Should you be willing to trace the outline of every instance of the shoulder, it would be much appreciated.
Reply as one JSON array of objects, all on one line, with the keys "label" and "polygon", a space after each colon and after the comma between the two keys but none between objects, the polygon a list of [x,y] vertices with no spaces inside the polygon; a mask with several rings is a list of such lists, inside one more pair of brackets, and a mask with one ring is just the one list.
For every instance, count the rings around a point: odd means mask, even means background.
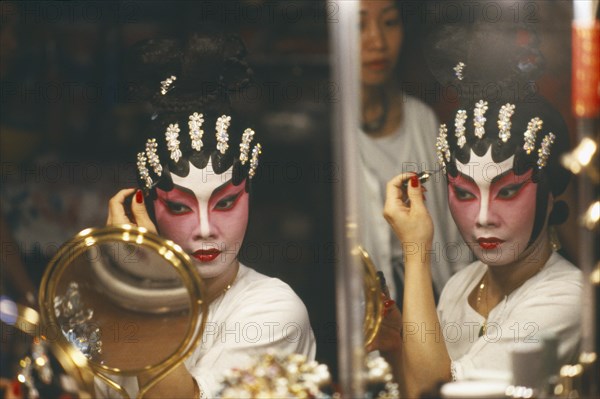
[{"label": "shoulder", "polygon": [[536,277],[531,279],[531,284],[524,284],[524,286],[529,285],[526,290],[521,290],[523,294],[528,296],[535,300],[542,298],[552,298],[561,302],[565,305],[567,297],[571,298],[573,302],[579,303],[581,296],[581,292],[583,288],[583,276],[581,271],[575,266],[560,255],[555,252],[551,256],[543,268]]},{"label": "shoulder", "polygon": [[244,265],[240,265],[240,277],[236,284],[239,284],[239,289],[251,297],[255,296],[259,296],[265,299],[265,297],[273,295],[277,297],[288,297],[300,300],[291,287],[286,283],[277,278],[270,277]]},{"label": "shoulder", "polygon": [[402,93],[402,98],[405,114],[407,118],[426,118],[427,120],[431,120],[433,124],[437,124],[437,117],[431,107],[426,104],[421,100],[413,96]]},{"label": "shoulder", "polygon": [[232,314],[238,317],[243,316],[251,318],[282,320],[295,321],[303,323],[308,323],[308,314],[305,305],[289,285],[279,279],[266,276],[244,265],[240,265],[240,275],[238,279],[231,289],[231,308],[236,311]]},{"label": "shoulder", "polygon": [[555,279],[564,278],[568,280],[573,281],[582,282],[582,273],[580,269],[556,252],[554,252],[546,263],[545,268],[541,271],[543,272],[544,270],[551,276]]}]

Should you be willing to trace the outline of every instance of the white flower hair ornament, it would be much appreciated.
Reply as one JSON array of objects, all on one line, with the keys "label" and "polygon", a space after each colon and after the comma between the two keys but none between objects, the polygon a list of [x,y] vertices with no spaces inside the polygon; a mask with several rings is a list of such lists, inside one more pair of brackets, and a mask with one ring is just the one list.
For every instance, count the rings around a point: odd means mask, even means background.
[{"label": "white flower hair ornament", "polygon": [[[536,140],[538,132],[542,130],[543,124],[543,120],[538,117],[533,117],[529,122],[523,136],[522,150],[528,155],[537,151],[537,168],[541,170],[546,167],[551,153],[551,148],[556,138],[554,134],[550,132],[544,136],[536,151]],[[511,138],[512,121],[511,119],[515,112],[516,105],[508,103],[501,106],[499,110],[497,123],[498,129],[498,139],[499,143],[507,143]],[[446,124],[440,125],[439,134],[436,143],[436,157],[445,173],[451,160],[451,146],[448,141],[448,129]],[[485,113],[488,109],[488,102],[481,100],[475,104],[473,116],[473,135],[480,140],[484,138],[486,133],[484,127],[486,121]],[[467,142],[466,131],[466,121],[468,116],[466,110],[459,110],[456,114],[454,123],[455,148],[462,149]]]},{"label": "white flower hair ornament", "polygon": [[[172,170],[184,162],[191,161],[192,157],[203,153],[206,148],[203,139],[204,132],[202,126],[205,121],[203,113],[193,112],[188,119],[188,124],[189,148],[182,148],[180,140],[181,127],[179,123],[172,123],[168,125],[164,134],[165,140],[165,146],[170,160],[162,164],[158,152],[159,144],[155,138],[148,139],[145,150],[137,154],[137,166],[138,176],[147,194],[158,185],[164,174],[163,165]],[[262,148],[260,143],[251,145],[255,135],[254,129],[246,128],[242,135],[239,147],[239,155],[233,159],[233,182],[237,185],[247,177],[247,190],[249,180],[255,176]],[[215,131],[216,146],[210,154],[204,153],[205,165],[208,161],[208,156],[221,159],[229,158],[227,151],[231,151],[229,143],[230,136],[228,130],[231,124],[231,116],[223,115],[216,120]],[[217,173],[220,173],[215,166],[213,161],[213,167]],[[171,167],[167,166],[171,161]]]}]

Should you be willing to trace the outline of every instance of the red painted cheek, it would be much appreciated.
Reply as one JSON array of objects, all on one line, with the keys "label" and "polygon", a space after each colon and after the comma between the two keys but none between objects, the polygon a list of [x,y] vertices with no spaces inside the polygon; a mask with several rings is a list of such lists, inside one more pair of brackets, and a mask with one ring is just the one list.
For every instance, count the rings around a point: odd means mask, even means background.
[{"label": "red painted cheek", "polygon": [[185,214],[177,215],[172,214],[165,203],[159,199],[154,202],[156,220],[158,229],[161,235],[168,239],[170,239],[183,246],[186,237],[189,237],[199,223],[198,216],[197,207],[194,207],[191,212]]},{"label": "red painted cheek", "polygon": [[480,199],[476,197],[476,198],[469,201],[462,201],[457,198],[455,193],[451,186],[449,186],[449,205],[451,213],[455,222],[461,230],[475,223],[478,215],[480,203]]},{"label": "red painted cheek", "polygon": [[236,201],[232,208],[228,210],[211,210],[209,213],[209,222],[213,228],[221,232],[230,233],[237,233],[241,230],[245,232],[248,220],[248,213],[249,207],[248,194],[244,192]]},{"label": "red painted cheek", "polygon": [[514,226],[532,224],[535,216],[536,202],[537,184],[529,183],[521,189],[519,193],[514,197],[510,199],[496,199],[492,201],[491,211],[498,213],[507,224]]}]

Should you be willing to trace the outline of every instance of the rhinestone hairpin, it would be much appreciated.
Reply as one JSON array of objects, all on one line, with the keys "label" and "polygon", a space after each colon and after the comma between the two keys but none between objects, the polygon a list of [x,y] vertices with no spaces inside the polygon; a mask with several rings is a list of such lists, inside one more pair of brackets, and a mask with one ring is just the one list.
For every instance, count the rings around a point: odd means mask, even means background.
[{"label": "rhinestone hairpin", "polygon": [[447,139],[447,128],[446,124],[441,124],[439,130],[439,135],[436,142],[436,152],[438,161],[442,166],[445,170],[446,163],[450,161],[450,154],[449,147]]},{"label": "rhinestone hairpin", "polygon": [[164,95],[172,88],[171,86],[176,79],[177,79],[176,76],[172,75],[171,76],[163,81],[161,81],[161,94]]},{"label": "rhinestone hairpin", "polygon": [[152,179],[149,174],[149,171],[146,166],[147,162],[147,158],[146,157],[145,152],[139,152],[137,155],[137,166],[141,180],[143,180],[146,188],[150,189],[153,183]]},{"label": "rhinestone hairpin", "polygon": [[162,174],[162,165],[160,164],[160,160],[157,154],[157,146],[156,139],[152,138],[147,140],[146,147],[146,154],[148,159],[148,163],[152,168],[156,175],[161,176]]},{"label": "rhinestone hairpin", "polygon": [[167,128],[165,136],[166,136],[167,148],[170,152],[170,158],[176,162],[182,157],[182,153],[179,147],[180,142],[179,142],[178,138],[180,130],[178,123],[174,124],[170,124]]},{"label": "rhinestone hairpin", "polygon": [[550,156],[550,150],[553,143],[555,139],[555,135],[552,133],[548,133],[543,139],[540,147],[538,150],[538,159],[537,163],[539,170],[546,166],[548,157]]},{"label": "rhinestone hairpin", "polygon": [[250,179],[251,179],[255,176],[256,170],[258,166],[258,158],[259,156],[262,152],[262,147],[260,143],[257,143],[252,150],[252,153],[250,161],[250,168],[248,174]]},{"label": "rhinestone hairpin", "polygon": [[255,133],[253,129],[248,128],[244,131],[240,145],[240,153],[239,160],[243,166],[249,160],[250,144],[252,140]]},{"label": "rhinestone hairpin", "polygon": [[191,147],[197,151],[201,151],[203,144],[202,139],[204,132],[201,128],[204,121],[202,112],[199,114],[196,112],[189,116],[189,120],[188,125],[191,142]]},{"label": "rhinestone hairpin", "polygon": [[455,73],[456,78],[461,81],[462,81],[464,77],[463,75],[463,71],[466,66],[467,65],[462,62],[459,62],[453,69]]},{"label": "rhinestone hairpin", "polygon": [[475,105],[474,114],[474,128],[475,126],[474,135],[481,139],[485,133],[484,126],[487,119],[484,117],[485,113],[488,109],[488,102],[481,100]]},{"label": "rhinestone hairpin", "polygon": [[[139,176],[145,188],[150,189],[156,184],[157,177],[151,177],[150,169],[159,177],[162,175],[163,169],[157,152],[158,146],[156,139],[152,138],[147,140],[145,151],[141,152],[137,154],[137,165]],[[248,174],[251,179],[256,173],[258,165],[258,158],[262,151],[261,145],[257,143],[252,150],[250,155],[250,146],[255,134],[254,130],[247,128],[242,135],[240,146],[239,163],[243,165],[250,161],[250,166]],[[197,151],[201,151],[204,146],[202,140],[204,132],[201,128],[204,122],[203,114],[195,112],[189,116],[188,121],[191,148]],[[180,127],[178,123],[169,124],[165,132],[166,146],[170,154],[170,158],[177,162],[179,162],[183,156],[183,152],[180,147],[181,143],[179,139]],[[229,135],[227,131],[230,126],[231,120],[231,116],[223,115],[217,119],[216,126],[216,148],[223,156],[229,148]]]},{"label": "rhinestone hairpin", "polygon": [[524,134],[524,143],[523,148],[529,155],[533,151],[535,147],[535,143],[537,132],[541,129],[543,125],[543,121],[538,117],[536,117],[531,119]]},{"label": "rhinestone hairpin", "polygon": [[466,141],[465,134],[466,129],[465,124],[467,118],[467,114],[465,110],[458,110],[455,119],[455,135],[457,138],[457,144],[461,149],[465,145]]},{"label": "rhinestone hairpin", "polygon": [[229,116],[223,115],[217,119],[216,126],[216,137],[217,143],[216,148],[221,154],[225,154],[226,151],[229,147],[228,143],[229,135],[227,134],[227,130],[230,125],[231,117]]},{"label": "rhinestone hairpin", "polygon": [[510,139],[511,135],[510,130],[512,126],[511,119],[515,109],[515,105],[508,103],[504,105],[500,108],[498,120],[499,137],[502,141],[506,143]]}]

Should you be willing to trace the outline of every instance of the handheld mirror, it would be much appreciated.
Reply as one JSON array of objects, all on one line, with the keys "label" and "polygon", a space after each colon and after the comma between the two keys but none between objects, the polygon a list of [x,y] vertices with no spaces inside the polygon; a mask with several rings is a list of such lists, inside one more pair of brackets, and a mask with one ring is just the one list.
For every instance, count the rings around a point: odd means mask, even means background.
[{"label": "handheld mirror", "polygon": [[363,303],[364,317],[363,325],[365,346],[371,344],[377,335],[383,318],[383,311],[381,282],[377,274],[376,268],[367,251],[358,245],[355,252],[359,255],[363,268],[363,285],[364,299]]},{"label": "handheld mirror", "polygon": [[91,370],[96,378],[96,389],[116,389],[125,399],[135,395],[139,398],[171,370],[181,363],[194,348],[203,331],[206,318],[206,304],[202,297],[202,283],[189,258],[179,246],[139,227],[124,225],[84,230],[62,246],[47,267],[40,289],[40,307],[43,326],[55,332],[53,337],[57,345],[84,355]]}]

